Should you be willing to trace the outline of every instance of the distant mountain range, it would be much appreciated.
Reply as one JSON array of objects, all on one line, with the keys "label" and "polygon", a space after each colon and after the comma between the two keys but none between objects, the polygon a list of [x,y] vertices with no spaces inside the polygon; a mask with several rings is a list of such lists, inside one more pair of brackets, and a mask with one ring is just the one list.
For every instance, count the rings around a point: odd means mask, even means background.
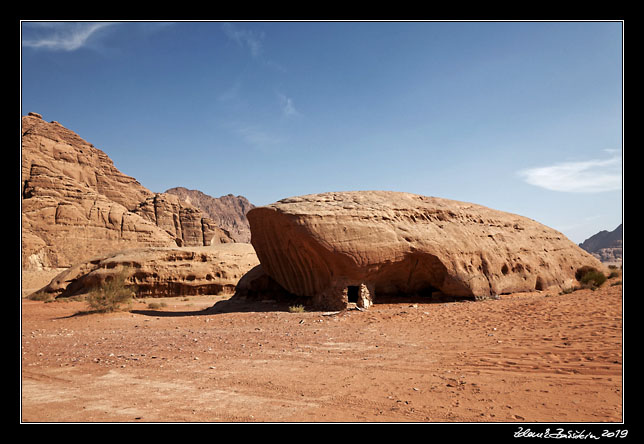
[{"label": "distant mountain range", "polygon": [[608,263],[621,263],[623,256],[623,229],[621,223],[617,228],[612,231],[603,230],[587,239],[582,243],[579,244],[580,247],[592,254],[603,262]]},{"label": "distant mountain range", "polygon": [[182,200],[201,210],[213,220],[220,227],[227,231],[233,239],[237,242],[249,243],[251,235],[249,224],[245,216],[248,211],[255,207],[243,196],[236,196],[230,194],[216,198],[208,195],[198,190],[192,190],[182,187],[176,187],[167,190],[165,193],[177,195]]}]

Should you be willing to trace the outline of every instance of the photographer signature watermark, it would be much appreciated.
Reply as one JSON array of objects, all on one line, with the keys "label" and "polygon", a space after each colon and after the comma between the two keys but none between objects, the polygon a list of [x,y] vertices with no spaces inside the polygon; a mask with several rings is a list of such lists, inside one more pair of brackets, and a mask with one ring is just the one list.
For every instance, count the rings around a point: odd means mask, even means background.
[{"label": "photographer signature watermark", "polygon": [[519,427],[518,431],[514,433],[514,438],[539,438],[562,439],[590,439],[613,438],[625,438],[628,434],[628,430],[625,429],[621,430],[619,429],[614,431],[604,430],[600,433],[583,430],[566,430],[562,428],[559,428],[552,430],[548,428],[542,432],[533,431],[529,428]]}]

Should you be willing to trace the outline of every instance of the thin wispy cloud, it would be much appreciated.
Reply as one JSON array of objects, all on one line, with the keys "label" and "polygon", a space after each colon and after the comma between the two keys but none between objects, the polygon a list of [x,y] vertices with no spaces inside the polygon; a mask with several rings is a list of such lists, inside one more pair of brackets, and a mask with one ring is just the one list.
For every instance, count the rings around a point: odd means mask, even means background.
[{"label": "thin wispy cloud", "polygon": [[263,47],[262,42],[264,38],[264,33],[241,28],[231,23],[222,23],[222,29],[227,37],[237,43],[239,46],[247,49],[254,58],[258,57],[262,52]]},{"label": "thin wispy cloud", "polygon": [[[56,51],[74,51],[86,46],[95,35],[101,30],[114,25],[114,23],[108,22],[44,22],[40,23],[31,23],[28,30],[29,36],[22,41],[22,46],[40,49],[46,49]],[[23,29],[23,38],[26,33],[26,29]]]},{"label": "thin wispy cloud", "polygon": [[606,159],[594,159],[585,161],[569,162],[560,163],[549,166],[531,168],[520,171],[519,175],[529,184],[553,191],[580,193],[593,193],[620,190],[622,186],[621,161],[621,156],[615,154],[615,150],[605,150],[613,156]]},{"label": "thin wispy cloud", "polygon": [[295,107],[292,99],[284,95],[285,94],[278,93],[278,97],[282,113],[286,117],[296,116],[300,114]]}]

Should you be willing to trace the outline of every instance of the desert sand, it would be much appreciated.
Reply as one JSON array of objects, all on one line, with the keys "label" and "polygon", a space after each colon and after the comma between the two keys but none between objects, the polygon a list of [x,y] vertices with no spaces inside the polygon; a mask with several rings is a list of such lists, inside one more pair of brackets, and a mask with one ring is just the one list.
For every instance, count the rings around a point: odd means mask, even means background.
[{"label": "desert sand", "polygon": [[[44,302],[21,299],[21,422],[417,422],[514,423],[539,422],[574,422],[607,423],[623,421],[622,362],[622,278],[613,278],[596,291],[580,290],[565,295],[552,291],[506,294],[495,300],[433,303],[421,298],[393,299],[377,303],[367,310],[289,312],[288,307],[271,301],[236,301],[228,296],[194,296],[185,298],[139,299],[126,311],[107,314],[86,313],[87,305],[81,301]],[[44,286],[55,273],[33,271],[23,275],[23,289]],[[160,308],[150,308],[150,302],[167,304]]]}]

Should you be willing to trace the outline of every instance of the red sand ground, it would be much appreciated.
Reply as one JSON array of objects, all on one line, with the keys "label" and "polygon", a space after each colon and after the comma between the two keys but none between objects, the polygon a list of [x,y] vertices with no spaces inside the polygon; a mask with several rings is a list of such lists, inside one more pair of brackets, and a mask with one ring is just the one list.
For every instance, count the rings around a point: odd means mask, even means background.
[{"label": "red sand ground", "polygon": [[[614,278],[597,291],[581,290],[563,296],[552,292],[504,295],[498,301],[433,303],[420,299],[377,304],[365,311],[289,313],[285,308],[268,302],[236,303],[217,296],[164,299],[168,307],[152,310],[146,307],[151,300],[135,303],[130,312],[76,315],[88,307],[82,302],[41,302],[22,299],[22,347],[21,422],[487,422],[622,422],[622,286]],[[216,310],[202,311],[218,302]]]}]

